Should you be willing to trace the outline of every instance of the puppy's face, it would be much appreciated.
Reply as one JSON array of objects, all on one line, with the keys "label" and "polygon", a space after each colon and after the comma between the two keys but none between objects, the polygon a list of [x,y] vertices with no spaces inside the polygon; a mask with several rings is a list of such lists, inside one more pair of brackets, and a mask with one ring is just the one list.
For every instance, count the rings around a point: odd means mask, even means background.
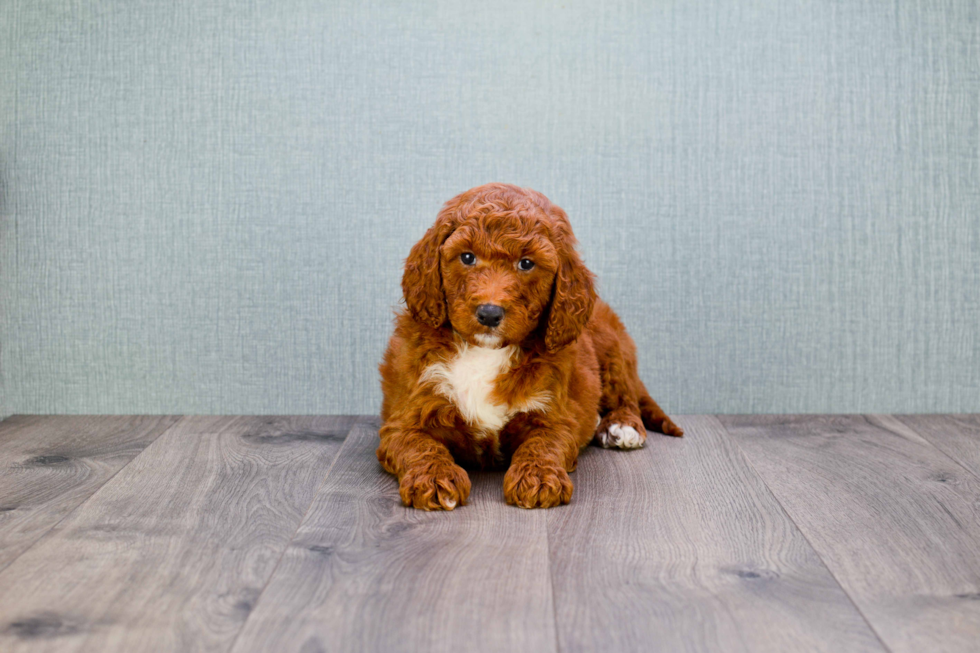
[{"label": "puppy's face", "polygon": [[456,229],[440,248],[440,268],[449,321],[454,331],[471,344],[488,347],[499,347],[523,342],[538,326],[548,306],[558,266],[558,252],[537,218],[530,215],[511,214],[471,219]]},{"label": "puppy's face", "polygon": [[413,247],[407,259],[401,283],[407,307],[415,320],[437,330],[446,327],[448,322],[452,329],[472,345],[493,347],[522,343],[539,327],[545,348],[552,353],[576,340],[590,318],[595,299],[592,277],[574,248],[575,242],[566,214],[539,192],[506,184],[487,184],[462,193],[445,204],[433,225]]}]

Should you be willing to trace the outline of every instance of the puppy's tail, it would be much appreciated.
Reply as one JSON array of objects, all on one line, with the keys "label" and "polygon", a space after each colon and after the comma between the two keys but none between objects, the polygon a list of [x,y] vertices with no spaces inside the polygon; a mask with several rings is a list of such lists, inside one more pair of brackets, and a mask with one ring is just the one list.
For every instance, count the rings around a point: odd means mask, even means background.
[{"label": "puppy's tail", "polygon": [[650,396],[645,387],[641,382],[638,401],[641,417],[645,427],[649,430],[677,437],[684,436],[684,430],[673,422]]}]

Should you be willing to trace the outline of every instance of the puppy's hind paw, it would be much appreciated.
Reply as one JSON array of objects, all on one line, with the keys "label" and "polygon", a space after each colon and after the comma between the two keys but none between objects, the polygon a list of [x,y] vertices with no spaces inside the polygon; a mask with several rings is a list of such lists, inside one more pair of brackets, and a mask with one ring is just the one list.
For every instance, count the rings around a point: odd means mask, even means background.
[{"label": "puppy's hind paw", "polygon": [[643,447],[646,439],[646,435],[645,430],[641,433],[631,426],[616,423],[612,423],[608,427],[597,432],[595,436],[596,441],[604,448],[635,449]]}]

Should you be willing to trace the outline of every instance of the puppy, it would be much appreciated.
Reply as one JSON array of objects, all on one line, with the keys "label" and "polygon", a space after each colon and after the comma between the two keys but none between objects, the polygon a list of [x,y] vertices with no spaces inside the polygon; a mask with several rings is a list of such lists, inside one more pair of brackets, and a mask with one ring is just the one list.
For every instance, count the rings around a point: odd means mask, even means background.
[{"label": "puppy", "polygon": [[536,191],[503,184],[487,184],[462,193],[445,204],[433,225],[412,249],[405,265],[402,286],[407,309],[396,316],[394,332],[380,367],[383,395],[378,459],[385,470],[397,476],[403,504],[425,510],[451,510],[467,501],[471,483],[463,468],[507,468],[503,484],[506,502],[525,508],[550,507],[570,502],[573,489],[568,473],[575,470],[579,451],[593,440],[604,447],[627,449],[643,447],[647,429],[678,437],[684,433],[655,403],[638,377],[635,345],[613,310],[595,296],[593,277],[575,249],[576,241],[565,212]]}]

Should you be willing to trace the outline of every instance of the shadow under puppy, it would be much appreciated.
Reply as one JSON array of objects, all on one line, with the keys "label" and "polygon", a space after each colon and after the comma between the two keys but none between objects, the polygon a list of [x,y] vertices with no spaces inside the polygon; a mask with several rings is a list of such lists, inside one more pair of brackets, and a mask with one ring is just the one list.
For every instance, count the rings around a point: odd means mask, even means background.
[{"label": "shadow under puppy", "polygon": [[398,477],[403,504],[426,510],[451,509],[466,502],[471,484],[463,467],[506,468],[503,493],[507,502],[524,508],[549,507],[570,502],[573,488],[568,472],[575,470],[579,451],[594,439],[600,446],[627,449],[643,446],[647,428],[677,437],[684,433],[653,401],[637,374],[636,347],[615,313],[595,295],[592,275],[575,250],[576,242],[565,212],[536,191],[503,184],[489,184],[466,191],[445,204],[433,225],[413,248],[406,262],[402,283],[407,309],[396,316],[394,332],[380,367],[383,395],[378,458],[384,468]]}]

